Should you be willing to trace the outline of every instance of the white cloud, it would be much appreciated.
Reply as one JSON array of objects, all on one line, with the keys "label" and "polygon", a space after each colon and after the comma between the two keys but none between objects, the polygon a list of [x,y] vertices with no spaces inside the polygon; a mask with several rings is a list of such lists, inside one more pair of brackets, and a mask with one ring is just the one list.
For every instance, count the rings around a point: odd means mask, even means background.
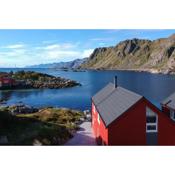
[{"label": "white cloud", "polygon": [[79,52],[78,51],[68,50],[67,51],[61,50],[51,50],[53,51],[49,51],[44,53],[44,57],[46,57],[52,59],[57,59],[70,58],[74,58],[79,56]]},{"label": "white cloud", "polygon": [[85,50],[84,50],[82,54],[82,58],[89,57],[90,55],[90,53],[91,55],[94,50],[95,49],[87,49]]},{"label": "white cloud", "polygon": [[41,43],[43,44],[30,46],[30,45],[22,45],[17,44],[1,47],[0,52],[0,67],[7,67],[8,64],[10,68],[15,66],[19,67],[23,67],[27,65],[41,64],[48,63],[64,61],[70,61],[75,59],[80,58],[88,57],[93,51],[93,49],[88,49],[80,50],[80,47],[78,47],[78,43],[73,44],[71,43],[64,43],[60,44],[60,43],[49,44],[45,44]]},{"label": "white cloud", "polygon": [[17,49],[26,47],[22,44],[13,44],[15,45],[10,45],[4,46],[1,48],[12,49]]},{"label": "white cloud", "polygon": [[44,47],[40,47],[40,49],[47,50],[60,49],[61,48],[59,44],[51,44],[53,45],[48,45]]},{"label": "white cloud", "polygon": [[0,52],[0,56],[5,58],[10,57],[12,57],[17,58],[15,57],[20,56],[24,54],[25,54],[26,50],[24,49],[15,49],[7,52],[3,52],[5,51]]},{"label": "white cloud", "polygon": [[40,48],[40,49],[44,48],[42,49],[46,50],[61,49],[65,50],[68,49],[76,48],[78,45],[76,42],[75,44],[69,43],[64,43],[62,44],[52,44],[41,47]]},{"label": "white cloud", "polygon": [[37,48],[38,56],[51,61],[59,61],[61,59],[69,59],[67,60],[73,59],[85,57],[92,51],[90,50],[80,51],[78,47],[79,43],[71,44],[73,43],[63,43],[61,44],[55,44],[45,45]]}]

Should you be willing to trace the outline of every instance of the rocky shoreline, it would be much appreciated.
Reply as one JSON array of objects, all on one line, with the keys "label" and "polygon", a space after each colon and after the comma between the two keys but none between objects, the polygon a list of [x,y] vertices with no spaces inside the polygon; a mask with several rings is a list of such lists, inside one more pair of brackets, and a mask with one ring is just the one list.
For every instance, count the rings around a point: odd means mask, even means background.
[{"label": "rocky shoreline", "polygon": [[165,71],[154,69],[112,69],[100,68],[92,69],[94,68],[90,68],[88,69],[84,69],[86,70],[101,71],[126,71],[141,72],[147,72],[153,74],[158,74],[171,75],[175,75],[175,72],[172,70],[163,70]]},{"label": "rocky shoreline", "polygon": [[[69,87],[80,86],[81,84],[75,81],[67,79],[59,78],[53,78],[52,80],[48,82],[36,81],[28,81],[26,85],[26,88],[39,89],[54,89],[65,88]],[[20,88],[19,86],[18,88]]]},{"label": "rocky shoreline", "polygon": [[[22,89],[55,89],[72,87],[76,86],[80,86],[81,84],[73,80],[63,78],[41,73],[36,72],[32,71],[20,71],[13,73],[14,72],[7,73],[1,72],[0,75],[2,78],[1,83],[0,90],[5,90]],[[5,76],[5,80],[9,82],[3,84],[3,79]]]}]

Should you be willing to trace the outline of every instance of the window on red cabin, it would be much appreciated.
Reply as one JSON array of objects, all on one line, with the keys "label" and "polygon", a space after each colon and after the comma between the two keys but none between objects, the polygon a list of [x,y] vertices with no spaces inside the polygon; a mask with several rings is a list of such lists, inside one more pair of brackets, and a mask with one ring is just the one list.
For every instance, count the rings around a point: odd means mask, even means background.
[{"label": "window on red cabin", "polygon": [[170,115],[171,119],[175,121],[175,111],[171,109],[170,111]]},{"label": "window on red cabin", "polygon": [[158,118],[157,114],[150,109],[151,108],[146,107],[146,132],[149,133],[153,133],[158,131]]}]

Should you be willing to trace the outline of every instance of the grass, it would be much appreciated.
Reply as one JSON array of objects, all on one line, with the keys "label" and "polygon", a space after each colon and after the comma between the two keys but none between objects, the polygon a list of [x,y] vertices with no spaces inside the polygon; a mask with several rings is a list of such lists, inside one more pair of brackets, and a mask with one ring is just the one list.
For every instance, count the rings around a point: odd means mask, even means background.
[{"label": "grass", "polygon": [[10,114],[7,110],[0,111],[0,131],[1,135],[3,135],[7,136],[9,143],[9,145],[33,145],[36,141],[41,144],[44,145],[61,145],[63,144],[72,137],[72,133],[74,132],[78,129],[78,125],[77,124],[80,120],[80,118],[84,115],[82,112],[68,109],[49,108],[45,108],[36,113],[30,114],[22,114],[14,116]]},{"label": "grass", "polygon": [[54,78],[55,77],[47,74],[45,74],[32,71],[17,71],[19,72],[11,73],[13,78],[20,80],[27,80],[29,79],[35,81],[44,81],[50,78]]},{"label": "grass", "polygon": [[119,43],[114,47],[107,47],[102,49],[100,48],[95,49],[89,59],[80,66],[81,68],[100,69],[121,69],[126,70],[131,69],[146,70],[144,69],[150,70],[154,69],[161,72],[168,70],[174,71],[174,69],[171,70],[169,66],[169,59],[173,59],[173,57],[174,43],[166,39],[159,39],[154,41],[146,40],[137,40],[137,42],[136,43],[133,39],[131,43],[135,43],[137,49],[132,51],[133,52],[128,52],[128,50],[132,49],[130,40],[123,41]]}]

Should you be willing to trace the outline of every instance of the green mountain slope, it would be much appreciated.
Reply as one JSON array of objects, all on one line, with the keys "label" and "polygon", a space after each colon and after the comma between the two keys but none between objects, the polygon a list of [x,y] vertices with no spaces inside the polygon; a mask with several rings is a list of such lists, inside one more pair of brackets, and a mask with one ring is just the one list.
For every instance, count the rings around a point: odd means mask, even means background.
[{"label": "green mountain slope", "polygon": [[86,69],[113,69],[134,70],[145,71],[156,72],[160,72],[164,73],[175,72],[175,34],[167,38],[158,39],[153,41],[149,40],[138,39],[126,40],[121,42],[115,46],[114,47],[110,47],[96,48],[94,51],[87,60],[86,62],[81,65],[81,68]]}]

